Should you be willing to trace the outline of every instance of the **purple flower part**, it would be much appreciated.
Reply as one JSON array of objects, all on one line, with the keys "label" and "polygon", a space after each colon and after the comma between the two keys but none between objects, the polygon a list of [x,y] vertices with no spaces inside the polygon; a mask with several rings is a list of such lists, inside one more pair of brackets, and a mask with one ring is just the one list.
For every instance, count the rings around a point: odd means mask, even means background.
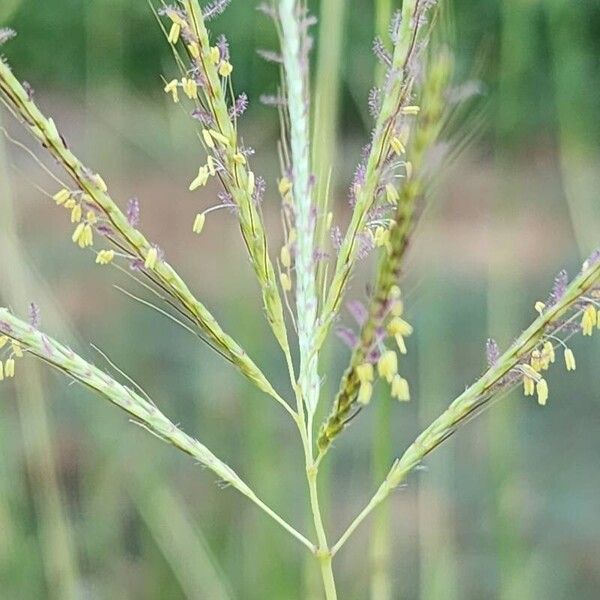
[{"label": "purple flower part", "polygon": [[599,248],[595,250],[594,250],[591,255],[590,255],[586,261],[586,262],[590,267],[596,265],[599,261],[600,263],[600,248]]},{"label": "purple flower part", "polygon": [[378,348],[374,348],[368,352],[366,356],[366,361],[372,364],[376,364],[381,356],[381,352]]},{"label": "purple flower part", "polygon": [[135,197],[128,199],[127,210],[126,214],[128,222],[132,227],[136,227],[139,225],[140,217],[140,207],[139,200]]},{"label": "purple flower part", "polygon": [[280,53],[274,52],[276,51],[261,49],[257,49],[257,54],[266,61],[272,63],[281,64],[283,63],[283,59]]},{"label": "purple flower part", "polygon": [[206,88],[206,76],[201,70],[195,67],[189,71],[190,75],[194,80],[198,86],[198,87],[202,88]]},{"label": "purple flower part", "polygon": [[259,98],[260,102],[266,106],[274,107],[276,108],[283,107],[287,106],[287,99],[280,95],[261,95]]},{"label": "purple flower part", "polygon": [[[226,36],[222,33],[217,40],[216,45],[219,49],[220,55],[221,60],[226,61],[230,61],[230,52],[229,43]],[[229,0],[226,2],[229,3]]]},{"label": "purple flower part", "polygon": [[499,348],[497,342],[493,338],[489,338],[486,342],[486,358],[488,366],[492,367],[496,365],[500,356]]},{"label": "purple flower part", "polygon": [[374,242],[372,236],[368,232],[364,231],[357,235],[358,245],[357,253],[356,255],[358,260],[362,260],[366,258],[371,251],[373,250],[374,246]]},{"label": "purple flower part", "polygon": [[347,302],[346,307],[349,312],[359,326],[362,327],[366,321],[368,317],[368,311],[361,301],[357,300],[354,300]]},{"label": "purple flower part", "polygon": [[135,258],[133,259],[132,259],[129,266],[130,270],[135,272],[143,270],[144,266],[144,261],[139,258]]},{"label": "purple flower part", "polygon": [[316,263],[328,260],[330,256],[328,252],[320,248],[315,248],[313,254],[313,261]]},{"label": "purple flower part", "polygon": [[341,247],[343,239],[340,227],[335,224],[331,229],[330,233],[332,244],[335,250],[339,251]]},{"label": "purple flower part", "polygon": [[114,231],[110,226],[105,223],[101,223],[96,226],[96,231],[101,235],[106,237],[114,235]]},{"label": "purple flower part", "polygon": [[13,332],[11,325],[3,321],[0,321],[0,331],[5,332],[3,333],[9,334]]},{"label": "purple flower part", "polygon": [[199,121],[206,126],[212,126],[214,121],[213,116],[203,108],[199,107],[194,109],[190,116]]},{"label": "purple flower part", "polygon": [[206,21],[210,20],[222,14],[226,9],[230,3],[230,0],[214,0],[210,3],[203,9],[203,14]]},{"label": "purple flower part", "polygon": [[378,116],[381,108],[381,89],[378,87],[374,87],[369,91],[368,103],[369,111],[372,117],[375,118]]},{"label": "purple flower part", "polygon": [[394,13],[390,22],[389,31],[391,40],[395,45],[398,41],[400,27],[402,20],[402,12],[398,8]]},{"label": "purple flower part", "polygon": [[563,269],[555,277],[552,289],[548,303],[551,307],[552,306],[559,302],[564,295],[568,286],[569,278],[567,271]]},{"label": "purple flower part", "polygon": [[244,114],[248,107],[248,97],[246,93],[241,93],[237,98],[235,102],[229,111],[230,118],[238,119]]},{"label": "purple flower part", "polygon": [[356,203],[356,193],[358,188],[363,186],[365,181],[366,175],[366,166],[364,163],[360,163],[356,168],[354,174],[353,181],[349,191],[348,198],[349,203],[353,208]]},{"label": "purple flower part", "polygon": [[374,206],[368,211],[367,216],[367,222],[378,221],[386,217],[387,213],[394,208],[389,204],[383,205],[378,205]]},{"label": "purple flower part", "polygon": [[350,328],[344,327],[339,327],[335,329],[335,333],[342,341],[346,345],[351,349],[355,347],[358,342],[358,337]]},{"label": "purple flower part", "polygon": [[39,307],[36,303],[32,302],[29,305],[28,309],[29,323],[33,328],[38,329],[40,325],[41,321],[40,311]]},{"label": "purple flower part", "polygon": [[220,204],[226,206],[229,211],[234,214],[238,213],[238,208],[233,199],[231,195],[227,192],[223,191],[219,191],[217,195],[218,200]]},{"label": "purple flower part", "polygon": [[257,176],[255,182],[255,189],[252,198],[255,205],[257,206],[261,204],[264,198],[264,195],[266,191],[266,180],[261,176]]},{"label": "purple flower part", "polygon": [[12,39],[16,36],[16,32],[13,30],[9,28],[0,28],[0,45],[1,45]]},{"label": "purple flower part", "polygon": [[386,49],[380,37],[376,37],[373,42],[372,50],[379,61],[386,66],[389,67],[392,65],[392,57]]}]

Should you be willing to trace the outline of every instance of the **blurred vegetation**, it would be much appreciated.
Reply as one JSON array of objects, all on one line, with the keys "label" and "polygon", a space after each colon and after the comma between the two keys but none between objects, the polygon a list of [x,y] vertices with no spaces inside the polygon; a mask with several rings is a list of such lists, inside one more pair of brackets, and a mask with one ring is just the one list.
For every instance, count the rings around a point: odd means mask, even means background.
[{"label": "blurred vegetation", "polygon": [[[531,318],[533,301],[545,297],[555,271],[567,266],[572,273],[599,239],[600,73],[600,4],[559,0],[454,0],[450,11],[459,80],[481,79],[484,98],[460,126],[467,137],[484,110],[485,126],[476,146],[441,178],[411,254],[406,285],[407,306],[416,331],[406,366],[416,400],[407,406],[382,405],[362,415],[337,445],[327,484],[340,490],[345,503],[327,506],[328,517],[340,529],[364,501],[387,457],[396,453],[482,370],[485,338],[493,334],[504,347]],[[319,598],[299,550],[265,518],[174,451],[165,448],[85,392],[28,363],[21,370],[33,379],[20,390],[0,387],[0,596],[8,598],[280,599]],[[339,573],[343,599],[565,599],[596,600],[600,586],[600,523],[597,517],[600,398],[599,346],[597,340],[577,340],[577,376],[551,373],[551,401],[544,411],[516,394],[451,440],[393,499],[372,536],[366,526],[340,558]],[[106,174],[122,197],[140,194],[145,228],[149,229],[256,360],[282,382],[281,362],[266,327],[255,316],[260,308],[233,223],[219,216],[199,243],[186,234],[193,211],[183,185],[194,168],[194,142],[185,118],[165,103],[159,76],[172,70],[172,59],[147,3],[122,0],[2,0],[0,24],[13,26],[20,35],[4,49],[19,76],[32,83],[44,107],[56,108],[73,144]],[[92,340],[149,391],[171,417],[226,457],[285,515],[303,515],[304,491],[293,475],[303,469],[285,420],[216,358],[181,331],[112,291],[113,274],[89,269],[89,258],[73,250],[64,224],[30,186],[40,176],[11,148],[0,166],[0,236],[3,260],[0,269],[0,300],[22,311],[30,298],[41,304],[44,326],[102,364],[85,340]],[[346,186],[369,127],[365,101],[377,67],[370,49],[376,26],[375,1],[347,0],[342,30],[339,134],[323,129],[323,153],[338,153],[337,207],[343,211]],[[247,91],[253,103],[243,125],[259,149],[271,146],[278,132],[274,114],[257,103],[258,95],[275,91],[277,71],[257,58],[255,49],[277,47],[272,27],[249,0],[236,0],[214,26],[232,41],[236,89]],[[347,356],[340,344],[332,340],[326,390],[334,388]],[[363,295],[368,263],[352,288],[354,297]],[[385,573],[369,581],[376,556],[383,556]],[[273,181],[276,165],[268,155],[259,166]],[[314,34],[321,47],[332,39]]]}]

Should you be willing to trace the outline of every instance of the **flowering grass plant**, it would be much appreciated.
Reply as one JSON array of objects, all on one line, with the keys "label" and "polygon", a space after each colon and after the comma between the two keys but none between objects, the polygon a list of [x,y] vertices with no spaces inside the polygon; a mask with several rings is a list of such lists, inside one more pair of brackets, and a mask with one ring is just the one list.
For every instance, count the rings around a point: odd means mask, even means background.
[{"label": "flowering grass plant", "polygon": [[[401,359],[408,351],[412,327],[405,319],[401,284],[404,260],[433,175],[430,167],[451,102],[452,56],[434,37],[438,8],[433,0],[406,0],[390,24],[388,40],[376,39],[373,48],[385,71],[381,87],[372,89],[368,102],[375,123],[350,189],[351,219],[342,231],[326,199],[318,198],[313,155],[318,136],[311,140],[310,29],[314,22],[302,1],[276,0],[259,8],[273,20],[281,45],[281,52],[263,51],[262,56],[282,66],[281,94],[263,99],[277,107],[281,116],[281,176],[277,182],[283,225],[283,245],[272,253],[261,207],[267,183],[253,169],[253,151],[244,142],[238,126],[249,101],[245,94],[235,95],[233,88],[234,65],[225,36],[211,37],[206,24],[226,8],[228,1],[216,0],[202,9],[197,0],[183,0],[159,9],[159,22],[173,53],[177,75],[164,78],[164,92],[178,105],[185,104],[198,133],[199,168],[189,179],[189,192],[206,196],[207,184],[214,179],[220,186],[217,203],[196,215],[189,227],[200,236],[214,210],[227,208],[235,217],[262,296],[264,314],[288,366],[289,390],[277,390],[256,363],[216,319],[169,262],[162,249],[139,229],[140,204],[135,198],[123,204],[113,197],[104,178],[69,149],[56,123],[39,109],[30,86],[17,78],[4,58],[0,62],[0,97],[4,105],[63,170],[61,176],[47,171],[57,187],[48,194],[70,222],[72,239],[101,268],[127,269],[156,301],[156,308],[199,336],[287,414],[297,431],[304,456],[307,491],[314,532],[305,534],[271,506],[232,467],[162,414],[158,404],[130,381],[122,383],[40,329],[39,308],[32,304],[28,321],[20,318],[7,308],[0,308],[0,382],[17,376],[23,356],[33,356],[126,411],[141,427],[195,459],[265,512],[310,552],[320,567],[326,599],[338,598],[332,561],[364,519],[400,485],[418,464],[461,426],[517,385],[544,406],[550,394],[544,373],[557,361],[568,371],[576,370],[575,357],[567,342],[574,334],[592,335],[600,326],[600,252],[593,253],[572,281],[563,270],[558,275],[548,299],[535,305],[538,316],[503,354],[492,339],[487,344],[488,369],[471,385],[395,460],[378,488],[338,540],[331,539],[322,515],[318,485],[319,467],[353,418],[369,406],[377,381],[388,387],[390,396],[403,402],[410,400],[410,378]],[[348,306],[358,325],[358,332],[335,325],[358,261],[369,252],[376,253],[377,268],[367,304],[350,300]],[[333,328],[352,350],[334,399],[322,397],[322,347]],[[323,421],[317,423],[317,410],[321,404],[331,404]],[[6,42],[15,34],[2,29],[0,43]]]}]

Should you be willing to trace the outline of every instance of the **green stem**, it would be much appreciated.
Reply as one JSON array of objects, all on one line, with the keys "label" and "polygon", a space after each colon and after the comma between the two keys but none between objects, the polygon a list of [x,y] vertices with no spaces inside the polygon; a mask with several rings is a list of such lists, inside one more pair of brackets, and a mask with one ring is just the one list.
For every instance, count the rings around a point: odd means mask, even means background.
[{"label": "green stem", "polygon": [[307,467],[307,476],[309,488],[311,509],[316,533],[319,546],[316,555],[319,561],[326,599],[329,600],[337,600],[337,595],[334,577],[332,567],[332,553],[328,546],[326,533],[324,527],[319,503],[317,483],[318,470],[314,463]]}]

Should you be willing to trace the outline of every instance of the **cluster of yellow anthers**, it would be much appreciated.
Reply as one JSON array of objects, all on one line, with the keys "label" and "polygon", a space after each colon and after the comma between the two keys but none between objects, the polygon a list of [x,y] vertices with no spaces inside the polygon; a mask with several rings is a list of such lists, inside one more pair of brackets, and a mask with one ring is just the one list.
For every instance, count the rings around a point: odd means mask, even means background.
[{"label": "cluster of yellow anthers", "polygon": [[[74,193],[66,188],[63,188],[53,196],[56,204],[70,210],[71,218],[71,222],[77,224],[72,236],[72,241],[77,244],[80,248],[87,248],[93,246],[93,229],[98,220],[95,211],[89,208],[92,204],[92,200],[83,193],[79,192]],[[113,250],[102,250],[97,253],[96,260],[96,264],[103,265],[111,264],[116,254]],[[105,184],[98,174],[96,176],[101,183],[102,188],[106,188]]]},{"label": "cluster of yellow anthers", "polygon": [[[552,341],[546,340],[541,347],[535,348],[531,353],[529,364],[520,365],[520,369],[524,375],[523,379],[524,391],[525,396],[532,396],[536,394],[539,405],[545,405],[548,398],[548,386],[546,381],[540,373],[549,369],[550,364],[555,363],[555,348]],[[595,329],[600,330],[600,312],[595,303],[590,301],[585,306],[582,311],[582,316],[580,325],[583,336],[592,336]],[[574,371],[576,367],[576,361],[573,351],[561,340],[556,339],[563,348],[563,357],[567,371]],[[534,307],[541,315],[547,306],[542,302],[537,302]]]},{"label": "cluster of yellow anthers", "polygon": [[54,195],[53,198],[58,206],[62,206],[71,212],[71,222],[77,224],[72,236],[72,240],[81,248],[89,247],[93,245],[93,226],[97,221],[96,213],[92,209],[87,209],[84,216],[84,209],[90,204],[91,199],[86,200],[85,195],[80,193],[74,194],[70,191],[66,189],[62,189]]},{"label": "cluster of yellow anthers", "polygon": [[[390,139],[390,149],[392,154],[399,158],[405,157],[410,136],[411,130],[409,123],[404,123],[401,127],[399,132]],[[367,228],[367,231],[370,236],[375,247],[384,247],[389,248],[389,223],[377,221],[374,228]],[[396,207],[400,198],[398,186],[390,182],[385,185],[384,193],[385,198],[390,207]],[[420,107],[415,105],[404,106],[400,111],[401,114],[407,116],[417,116],[420,111]],[[404,175],[406,182],[412,178],[413,168],[411,161],[405,160],[402,164],[404,169]],[[354,192],[358,193],[359,189]]]},{"label": "cluster of yellow anthers", "polygon": [[[15,359],[21,358],[23,355],[23,350],[20,343],[15,340],[11,340],[6,336],[0,334],[0,381],[15,377]],[[4,359],[2,358],[2,354],[7,354],[8,358]]]},{"label": "cluster of yellow anthers", "polygon": [[[214,65],[218,67],[218,72],[220,76],[227,77],[232,74],[233,68],[230,62],[221,56],[220,50],[216,45],[210,49],[210,58]],[[174,46],[178,43],[182,28],[187,26],[186,22],[175,11],[169,10],[168,14],[172,21],[171,28],[168,35],[168,41]],[[199,58],[200,54],[200,49],[197,43],[193,42],[186,45],[192,58]],[[190,81],[184,78],[182,81],[182,86],[187,95],[192,99],[195,95],[190,95],[185,88],[184,81]],[[178,101],[176,94],[174,94],[174,102]],[[174,80],[175,86],[177,86],[177,80]],[[171,89],[165,91],[172,93]]]},{"label": "cluster of yellow anthers", "polygon": [[[292,278],[291,274],[293,253],[292,250],[297,239],[297,231],[293,226],[286,223],[286,228],[284,226],[285,242],[280,251],[280,275],[279,273],[281,286],[285,293],[292,291]],[[293,185],[289,178],[284,176],[278,181],[278,190],[282,200],[284,208],[293,206]],[[286,214],[284,209],[284,216]]]},{"label": "cluster of yellow anthers", "polygon": [[[398,358],[395,350],[386,349],[381,354],[377,362],[377,374],[391,386],[391,396],[401,401],[410,401],[410,390],[408,381],[398,373]],[[390,317],[386,327],[386,333],[395,339],[399,351],[403,355],[407,353],[405,338],[412,334],[413,328],[407,321],[402,318],[404,308],[399,287],[394,285],[390,295],[391,301]],[[372,363],[364,362],[356,367],[356,375],[360,383],[357,401],[364,406],[370,402],[372,395],[375,370]]]}]

